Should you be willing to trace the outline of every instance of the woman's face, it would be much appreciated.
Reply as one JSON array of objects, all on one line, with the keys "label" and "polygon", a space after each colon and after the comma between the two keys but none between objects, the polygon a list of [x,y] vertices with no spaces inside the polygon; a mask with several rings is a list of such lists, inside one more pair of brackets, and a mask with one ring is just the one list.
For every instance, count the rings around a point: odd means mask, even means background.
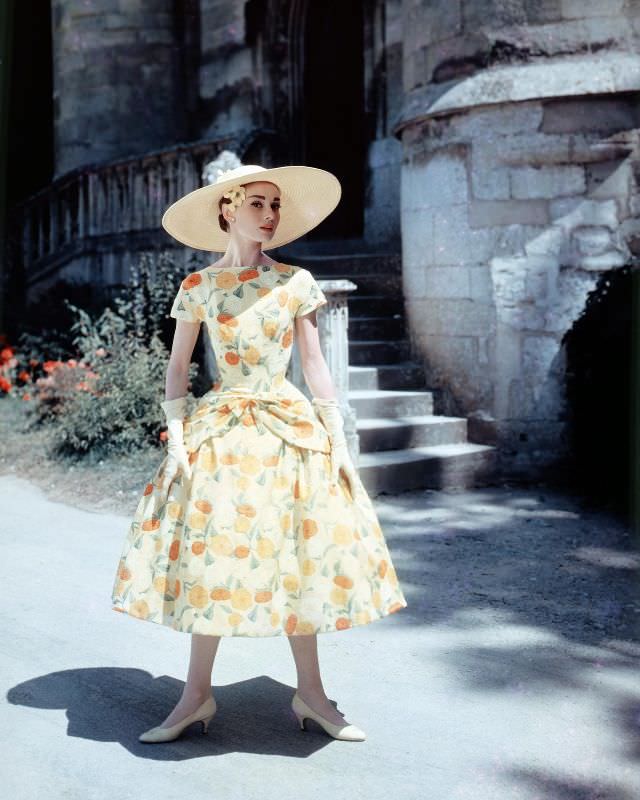
[{"label": "woman's face", "polygon": [[280,220],[280,190],[275,184],[264,181],[257,181],[245,185],[245,199],[242,205],[229,215],[235,217],[235,222],[231,224],[231,229],[235,228],[239,234],[254,241],[265,242],[271,242]]}]

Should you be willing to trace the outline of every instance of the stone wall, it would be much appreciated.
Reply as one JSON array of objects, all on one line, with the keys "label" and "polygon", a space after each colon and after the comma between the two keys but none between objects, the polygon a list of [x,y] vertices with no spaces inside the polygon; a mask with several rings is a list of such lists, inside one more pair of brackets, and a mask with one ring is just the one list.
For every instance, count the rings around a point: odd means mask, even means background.
[{"label": "stone wall", "polygon": [[181,140],[186,129],[179,65],[175,59],[173,0],[89,0],[83,3],[72,0],[52,0],[55,177],[79,166],[147,152]]},{"label": "stone wall", "polygon": [[[638,34],[638,19],[623,2],[589,3],[427,3],[405,2],[407,39],[413,49],[405,52],[405,103],[396,130],[404,146],[401,198],[405,298],[413,350],[426,366],[431,381],[445,390],[443,412],[480,417],[486,441],[499,443],[504,467],[532,474],[564,456],[566,444],[565,370],[563,338],[580,314],[601,273],[632,262],[640,250],[639,191],[640,63],[634,53],[624,51]],[[610,36],[608,52],[589,53],[590,47]],[[521,43],[518,56],[504,42]],[[496,58],[500,47],[505,56],[490,66],[481,66]],[[575,54],[558,55],[566,47],[575,49]],[[594,17],[578,19],[579,9]]]}]

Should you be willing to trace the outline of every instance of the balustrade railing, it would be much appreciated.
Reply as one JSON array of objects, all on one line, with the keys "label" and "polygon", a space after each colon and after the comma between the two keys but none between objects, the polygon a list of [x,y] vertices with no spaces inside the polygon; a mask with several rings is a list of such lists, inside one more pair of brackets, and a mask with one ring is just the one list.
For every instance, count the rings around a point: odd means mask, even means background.
[{"label": "balustrade railing", "polygon": [[104,163],[86,165],[59,176],[49,185],[14,207],[10,216],[11,257],[18,260],[31,276],[37,273],[39,264],[59,257],[68,251],[78,252],[84,241],[98,237],[109,237],[158,230],[163,211],[179,197],[202,185],[202,171],[205,164],[214,158],[225,148],[234,150],[241,159],[249,146],[259,137],[270,137],[274,132],[262,129],[251,132],[240,142],[230,137],[178,145],[166,149]]}]

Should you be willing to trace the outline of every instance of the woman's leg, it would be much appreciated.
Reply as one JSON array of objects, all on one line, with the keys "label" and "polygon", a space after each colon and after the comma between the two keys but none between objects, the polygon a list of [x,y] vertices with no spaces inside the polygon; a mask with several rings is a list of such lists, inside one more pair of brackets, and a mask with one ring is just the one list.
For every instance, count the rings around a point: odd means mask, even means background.
[{"label": "woman's leg", "polygon": [[195,711],[211,694],[211,675],[214,661],[220,640],[220,636],[214,636],[198,634],[191,634],[191,651],[187,677],[180,700],[166,719],[161,723],[161,727],[169,727]]},{"label": "woman's leg", "polygon": [[297,691],[300,697],[316,712],[335,724],[345,724],[345,719],[328,699],[323,688],[319,665],[317,645],[317,634],[311,635],[292,635],[287,637],[289,641],[293,654],[297,672]]}]

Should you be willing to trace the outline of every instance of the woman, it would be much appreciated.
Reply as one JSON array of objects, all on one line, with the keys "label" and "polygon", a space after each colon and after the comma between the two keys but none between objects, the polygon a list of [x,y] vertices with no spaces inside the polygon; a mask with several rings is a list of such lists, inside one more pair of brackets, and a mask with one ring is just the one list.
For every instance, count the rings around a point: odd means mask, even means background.
[{"label": "woman", "polygon": [[[335,739],[364,740],[364,732],[344,719],[325,695],[318,664],[317,633],[342,630],[378,619],[406,606],[375,511],[349,456],[334,385],[319,344],[315,309],[328,301],[307,269],[274,261],[262,252],[294,240],[320,223],[336,207],[342,191],[336,177],[323,170],[298,165],[268,169],[255,165],[245,165],[220,175],[216,182],[188,194],[168,208],[161,223],[172,236],[191,247],[225,253],[218,261],[184,278],[169,314],[177,320],[166,380],[167,455],[141,497],[124,546],[113,585],[113,609],[191,634],[190,664],[181,699],[163,722],[140,736],[142,742],[174,740],[191,722],[201,721],[204,733],[217,708],[210,687],[213,664],[221,636],[288,636],[297,670],[297,689],[291,705],[303,730],[306,718],[313,718]],[[206,323],[221,377],[186,415],[188,368],[202,321]],[[312,402],[285,377],[295,332],[305,379],[313,397]]]}]

